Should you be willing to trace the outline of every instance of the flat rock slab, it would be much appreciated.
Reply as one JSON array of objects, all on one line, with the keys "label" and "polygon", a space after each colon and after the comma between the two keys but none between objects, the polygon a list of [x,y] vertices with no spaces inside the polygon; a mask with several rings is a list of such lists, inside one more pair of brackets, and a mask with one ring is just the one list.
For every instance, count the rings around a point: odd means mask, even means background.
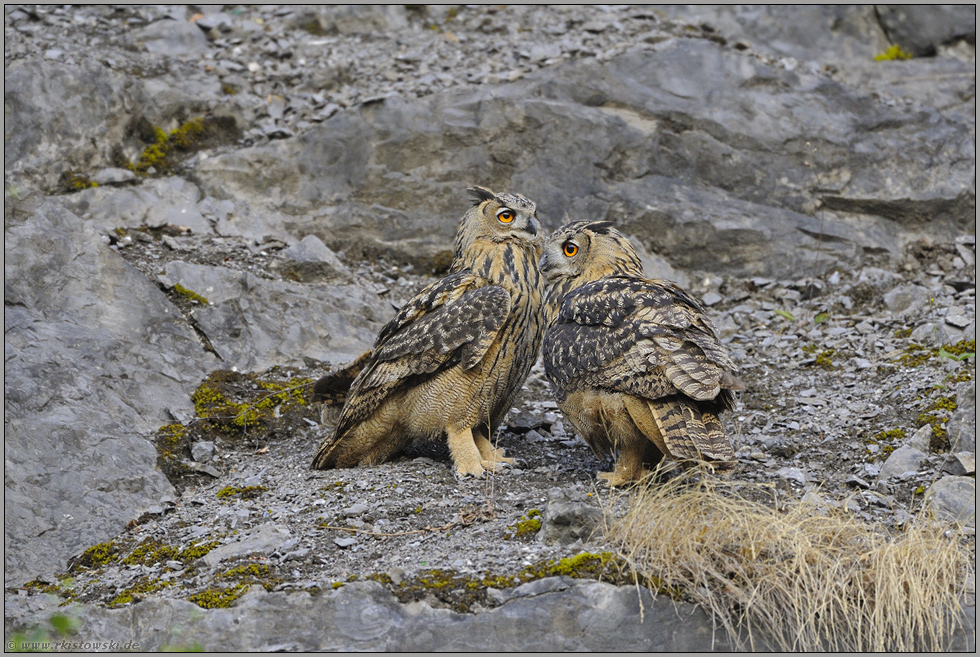
[{"label": "flat rock slab", "polygon": [[493,610],[475,614],[460,614],[423,603],[401,604],[377,582],[359,582],[315,597],[305,592],[269,593],[255,586],[231,608],[206,610],[184,600],[150,599],[124,609],[73,606],[62,610],[79,618],[82,635],[97,638],[101,641],[138,642],[141,651],[198,646],[208,651],[386,651],[401,652],[544,651],[683,652],[731,649],[721,633],[712,631],[711,622],[703,612],[693,605],[675,602],[663,596],[654,599],[646,590],[581,580],[564,580],[564,590],[516,598]]},{"label": "flat rock slab", "polygon": [[160,280],[167,288],[179,285],[207,299],[210,304],[193,310],[193,315],[227,368],[234,366],[242,370],[259,370],[278,365],[302,365],[304,357],[333,362],[346,362],[370,347],[379,330],[392,314],[392,309],[375,294],[358,285],[307,285],[264,279],[250,273],[224,268],[176,261],[168,264]]},{"label": "flat rock slab", "polygon": [[148,439],[157,428],[171,421],[166,408],[190,410],[189,396],[206,373],[217,367],[217,359],[208,353],[164,293],[115,253],[90,226],[56,202],[46,201],[22,222],[10,221],[5,232],[5,577],[24,582],[36,575],[64,570],[66,558],[119,532],[127,522],[174,491],[156,465],[157,452]]}]

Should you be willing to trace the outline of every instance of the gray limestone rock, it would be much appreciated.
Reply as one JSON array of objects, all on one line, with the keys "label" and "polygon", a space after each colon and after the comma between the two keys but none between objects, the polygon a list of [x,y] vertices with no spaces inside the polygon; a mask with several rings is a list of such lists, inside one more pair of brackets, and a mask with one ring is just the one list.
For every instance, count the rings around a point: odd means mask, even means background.
[{"label": "gray limestone rock", "polygon": [[947,435],[953,451],[967,451],[976,454],[976,397],[975,382],[971,381],[962,385],[957,393],[957,407],[947,424]]},{"label": "gray limestone rock", "polygon": [[208,47],[208,41],[203,31],[192,23],[182,20],[164,20],[156,21],[145,27],[134,31],[129,37],[135,45],[145,47],[151,54],[179,58],[189,58],[201,55]]},{"label": "gray limestone rock", "polygon": [[388,30],[404,30],[407,26],[406,9],[400,5],[350,5],[346,6],[325,6],[316,8],[311,15],[304,11],[292,20],[306,28],[311,30],[311,20],[316,22],[316,31],[328,34],[371,34]]},{"label": "gray limestone rock", "polygon": [[92,607],[71,606],[65,611],[76,615],[87,632],[103,641],[139,641],[139,650],[158,650],[165,645],[176,647],[199,646],[205,650],[266,650],[288,646],[290,650],[315,651],[471,652],[491,648],[499,652],[630,651],[704,651],[729,649],[728,643],[699,608],[663,597],[654,598],[644,589],[570,580],[570,589],[511,599],[501,607],[479,614],[460,614],[421,603],[402,605],[376,582],[358,582],[315,597],[305,593],[268,593],[256,586],[230,609],[203,610],[186,600],[150,599],[127,608],[115,610]]},{"label": "gray limestone rock", "polygon": [[218,361],[204,350],[193,331],[159,289],[110,249],[88,225],[54,201],[48,201],[24,221],[8,223],[5,238],[5,320],[6,566],[5,577],[21,581],[65,562],[68,557],[118,532],[128,522],[173,489],[156,467],[157,453],[148,439],[159,426],[172,421],[165,408],[190,409],[189,397],[198,382]]},{"label": "gray limestone rock", "polygon": [[962,39],[976,43],[976,5],[930,5],[876,5],[875,9],[881,25],[890,39],[906,50],[917,56],[927,56],[935,54],[939,46],[957,39]]},{"label": "gray limestone rock", "polygon": [[951,521],[968,526],[975,526],[976,504],[975,477],[946,475],[927,489],[925,498],[938,518]]},{"label": "gray limestone rock", "polygon": [[927,454],[912,447],[906,445],[900,447],[890,454],[882,466],[879,475],[880,478],[884,479],[900,476],[907,472],[916,471],[925,459]]},{"label": "gray limestone rock", "polygon": [[204,297],[210,302],[208,306],[194,309],[193,315],[226,367],[236,366],[241,371],[265,369],[274,365],[302,365],[305,357],[331,362],[346,362],[370,347],[384,322],[390,320],[391,310],[377,296],[356,285],[305,285],[264,279],[249,273],[224,268],[175,261],[168,264],[159,280],[167,287],[179,285]]},{"label": "gray limestone rock", "polygon": [[100,171],[93,176],[92,180],[100,185],[116,185],[128,183],[134,181],[136,177],[132,170],[110,167]]},{"label": "gray limestone rock", "polygon": [[914,432],[912,436],[906,441],[906,446],[924,453],[929,452],[933,431],[931,425],[924,425]]},{"label": "gray limestone rock", "polygon": [[930,296],[930,291],[920,285],[900,285],[884,295],[883,299],[887,309],[898,317],[919,314],[923,306],[927,303]]},{"label": "gray limestone rock", "polygon": [[284,528],[271,523],[266,523],[241,534],[236,541],[224,544],[207,553],[203,558],[208,565],[213,568],[224,560],[254,553],[269,554],[285,542],[290,536],[290,532]]},{"label": "gray limestone rock", "polygon": [[[453,236],[463,200],[463,181],[479,180],[493,188],[518,190],[537,201],[542,222],[551,229],[573,216],[613,220],[652,251],[668,253],[671,265],[754,275],[796,275],[802,261],[821,269],[833,261],[854,262],[865,248],[901,253],[903,227],[914,224],[947,234],[973,221],[972,171],[951,158],[939,167],[904,164],[886,155],[900,147],[910,160],[926,157],[933,143],[962,144],[963,161],[970,160],[966,126],[938,115],[924,123],[919,112],[872,102],[854,90],[820,77],[785,71],[703,41],[668,41],[655,50],[632,50],[601,64],[588,60],[566,64],[516,83],[411,99],[395,96],[334,115],[297,139],[283,140],[207,159],[197,168],[206,194],[239,200],[268,213],[285,212],[297,217],[294,229],[318,235],[330,248],[343,249],[353,245],[413,257],[438,255]],[[826,135],[816,155],[789,147],[800,133]],[[944,223],[929,222],[938,206],[949,207]],[[549,174],[552,161],[565,162],[560,180]],[[484,168],[487,160],[509,163],[492,174]],[[815,217],[818,199],[834,212]],[[862,215],[860,224],[837,219],[837,215]],[[746,171],[756,172],[762,179],[745,180]],[[575,137],[590,134],[587,148]]]},{"label": "gray limestone rock", "polygon": [[549,502],[542,516],[542,526],[537,539],[548,545],[561,544],[570,544],[578,540],[584,541],[589,539],[594,533],[601,530],[603,519],[602,512],[595,506],[578,500],[570,499],[565,495],[554,492],[549,495]]},{"label": "gray limestone rock", "polygon": [[26,178],[45,189],[56,189],[63,171],[95,172],[113,163],[111,153],[114,146],[126,143],[127,124],[131,117],[125,108],[140,103],[140,89],[127,83],[126,78],[94,61],[78,65],[68,65],[37,59],[21,59],[10,63],[4,71],[5,115],[5,176]]}]

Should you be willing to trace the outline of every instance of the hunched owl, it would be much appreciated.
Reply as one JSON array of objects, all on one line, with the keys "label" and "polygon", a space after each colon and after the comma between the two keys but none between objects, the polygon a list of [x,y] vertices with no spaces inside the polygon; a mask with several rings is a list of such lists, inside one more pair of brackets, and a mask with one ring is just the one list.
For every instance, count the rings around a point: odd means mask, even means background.
[{"label": "hunched owl", "polygon": [[480,476],[501,462],[512,462],[488,440],[512,404],[536,358],[544,331],[541,313],[543,283],[537,266],[542,244],[534,203],[521,195],[474,187],[475,204],[465,213],[456,236],[454,259],[447,276],[418,292],[381,331],[372,350],[341,370],[340,375],[328,375],[314,386],[324,398],[344,399],[335,431],[322,443],[312,465],[316,469],[376,464],[385,461],[415,440],[437,440],[446,435],[457,475]]},{"label": "hunched owl", "polygon": [[619,453],[613,472],[598,475],[615,487],[644,477],[646,464],[656,464],[665,454],[682,461],[711,461],[715,467],[729,467],[734,460],[734,450],[718,419],[720,411],[734,408],[733,390],[741,388],[731,361],[702,305],[671,281],[644,278],[641,262],[626,237],[607,222],[579,221],[565,225],[547,239],[540,265],[547,287],[546,314],[548,318],[544,341],[544,366],[561,410],[598,456]]}]

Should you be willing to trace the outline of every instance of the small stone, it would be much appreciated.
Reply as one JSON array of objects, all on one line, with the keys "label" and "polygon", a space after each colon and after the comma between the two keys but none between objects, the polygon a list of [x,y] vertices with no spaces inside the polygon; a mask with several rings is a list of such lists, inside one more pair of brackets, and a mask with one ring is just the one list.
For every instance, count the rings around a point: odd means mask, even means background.
[{"label": "small stone", "polygon": [[211,460],[215,453],[215,444],[210,441],[200,441],[192,444],[191,448],[191,452],[193,460],[200,463],[204,463]]},{"label": "small stone", "polygon": [[928,452],[930,445],[933,430],[931,425],[924,425],[917,430],[906,442],[907,446],[922,452]]},{"label": "small stone", "polygon": [[859,477],[855,475],[849,475],[845,480],[845,485],[855,488],[866,489],[870,489],[871,487],[869,483]]},{"label": "small stone", "polygon": [[[290,533],[285,527],[270,523],[266,523],[241,534],[238,541],[222,545],[205,555],[204,559],[208,566],[213,568],[224,559],[232,558],[257,552],[267,554],[273,551],[290,537]],[[240,511],[247,512],[246,508]]]},{"label": "small stone", "polygon": [[719,294],[713,291],[705,294],[702,298],[702,303],[706,306],[713,306],[721,302],[724,298]]},{"label": "small stone", "polygon": [[945,323],[960,329],[964,329],[970,324],[971,320],[970,318],[962,314],[953,314],[951,313],[946,315],[945,319]]},{"label": "small stone", "polygon": [[975,455],[969,452],[959,452],[949,456],[948,460],[943,465],[943,472],[958,476],[969,475],[975,475]]},{"label": "small stone", "polygon": [[783,467],[776,471],[774,474],[784,479],[796,481],[801,484],[806,484],[807,480],[803,471],[797,468],[789,467]]},{"label": "small stone", "polygon": [[886,307],[896,316],[901,316],[917,312],[927,301],[930,297],[929,290],[921,286],[908,284],[898,286],[884,295],[883,300]]},{"label": "small stone", "polygon": [[312,551],[308,548],[301,548],[296,550],[292,551],[286,553],[283,558],[283,562],[303,560]]},{"label": "small stone", "polygon": [[344,515],[347,517],[354,517],[359,516],[367,512],[369,508],[366,504],[362,503],[355,503],[355,504],[343,510]]},{"label": "small stone", "polygon": [[100,185],[114,185],[127,183],[135,180],[136,176],[132,171],[125,169],[109,167],[101,170],[92,177],[92,180]]},{"label": "small stone", "polygon": [[976,501],[975,492],[975,481],[972,477],[954,476],[945,476],[930,487],[925,496],[926,502],[932,506],[934,514],[939,518],[955,522],[962,525],[975,526]]},{"label": "small stone", "polygon": [[399,567],[391,568],[387,573],[387,575],[396,586],[401,585],[405,578],[405,570]]},{"label": "small stone", "polygon": [[553,576],[525,583],[515,588],[510,595],[510,599],[539,595],[568,589],[568,584],[563,577],[557,576]]},{"label": "small stone", "polygon": [[207,463],[200,463],[195,461],[181,460],[181,464],[196,472],[200,472],[219,479],[223,473],[219,469],[212,465]]},{"label": "small stone", "polygon": [[926,458],[928,456],[923,452],[914,448],[906,446],[902,446],[892,452],[882,466],[880,473],[880,478],[901,477],[909,472],[915,472]]},{"label": "small stone", "polygon": [[353,545],[357,542],[357,538],[347,537],[340,537],[333,539],[333,542],[339,547],[343,549],[349,547]]},{"label": "small stone", "polygon": [[546,545],[567,545],[579,540],[588,540],[596,532],[601,530],[603,516],[601,511],[596,507],[583,502],[569,500],[566,493],[558,492],[553,494],[549,493],[549,501],[542,518],[542,525],[537,539]]}]

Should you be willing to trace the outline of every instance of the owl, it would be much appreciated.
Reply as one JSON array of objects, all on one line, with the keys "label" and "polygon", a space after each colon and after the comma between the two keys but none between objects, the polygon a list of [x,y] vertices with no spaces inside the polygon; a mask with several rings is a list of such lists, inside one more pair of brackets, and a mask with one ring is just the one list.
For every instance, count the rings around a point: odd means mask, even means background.
[{"label": "owl", "polygon": [[454,259],[447,276],[423,289],[380,331],[372,350],[336,373],[325,377],[314,387],[324,399],[344,400],[334,432],[324,440],[311,465],[317,469],[377,464],[390,458],[414,441],[446,440],[458,476],[480,476],[504,462],[514,462],[500,449],[494,448],[489,439],[513,403],[538,354],[543,334],[542,306],[544,290],[538,267],[542,244],[535,204],[521,195],[473,187],[474,205],[465,213],[456,236]]},{"label": "owl", "polygon": [[614,487],[643,478],[646,465],[654,465],[665,455],[683,461],[708,461],[723,469],[734,462],[734,450],[719,421],[719,412],[734,408],[733,390],[741,388],[731,361],[702,305],[671,281],[644,278],[641,262],[626,237],[607,222],[579,222],[564,225],[547,239],[540,265],[547,287],[546,307],[547,323],[543,348],[545,371],[562,412],[598,456],[619,453],[613,472],[598,475]]}]

